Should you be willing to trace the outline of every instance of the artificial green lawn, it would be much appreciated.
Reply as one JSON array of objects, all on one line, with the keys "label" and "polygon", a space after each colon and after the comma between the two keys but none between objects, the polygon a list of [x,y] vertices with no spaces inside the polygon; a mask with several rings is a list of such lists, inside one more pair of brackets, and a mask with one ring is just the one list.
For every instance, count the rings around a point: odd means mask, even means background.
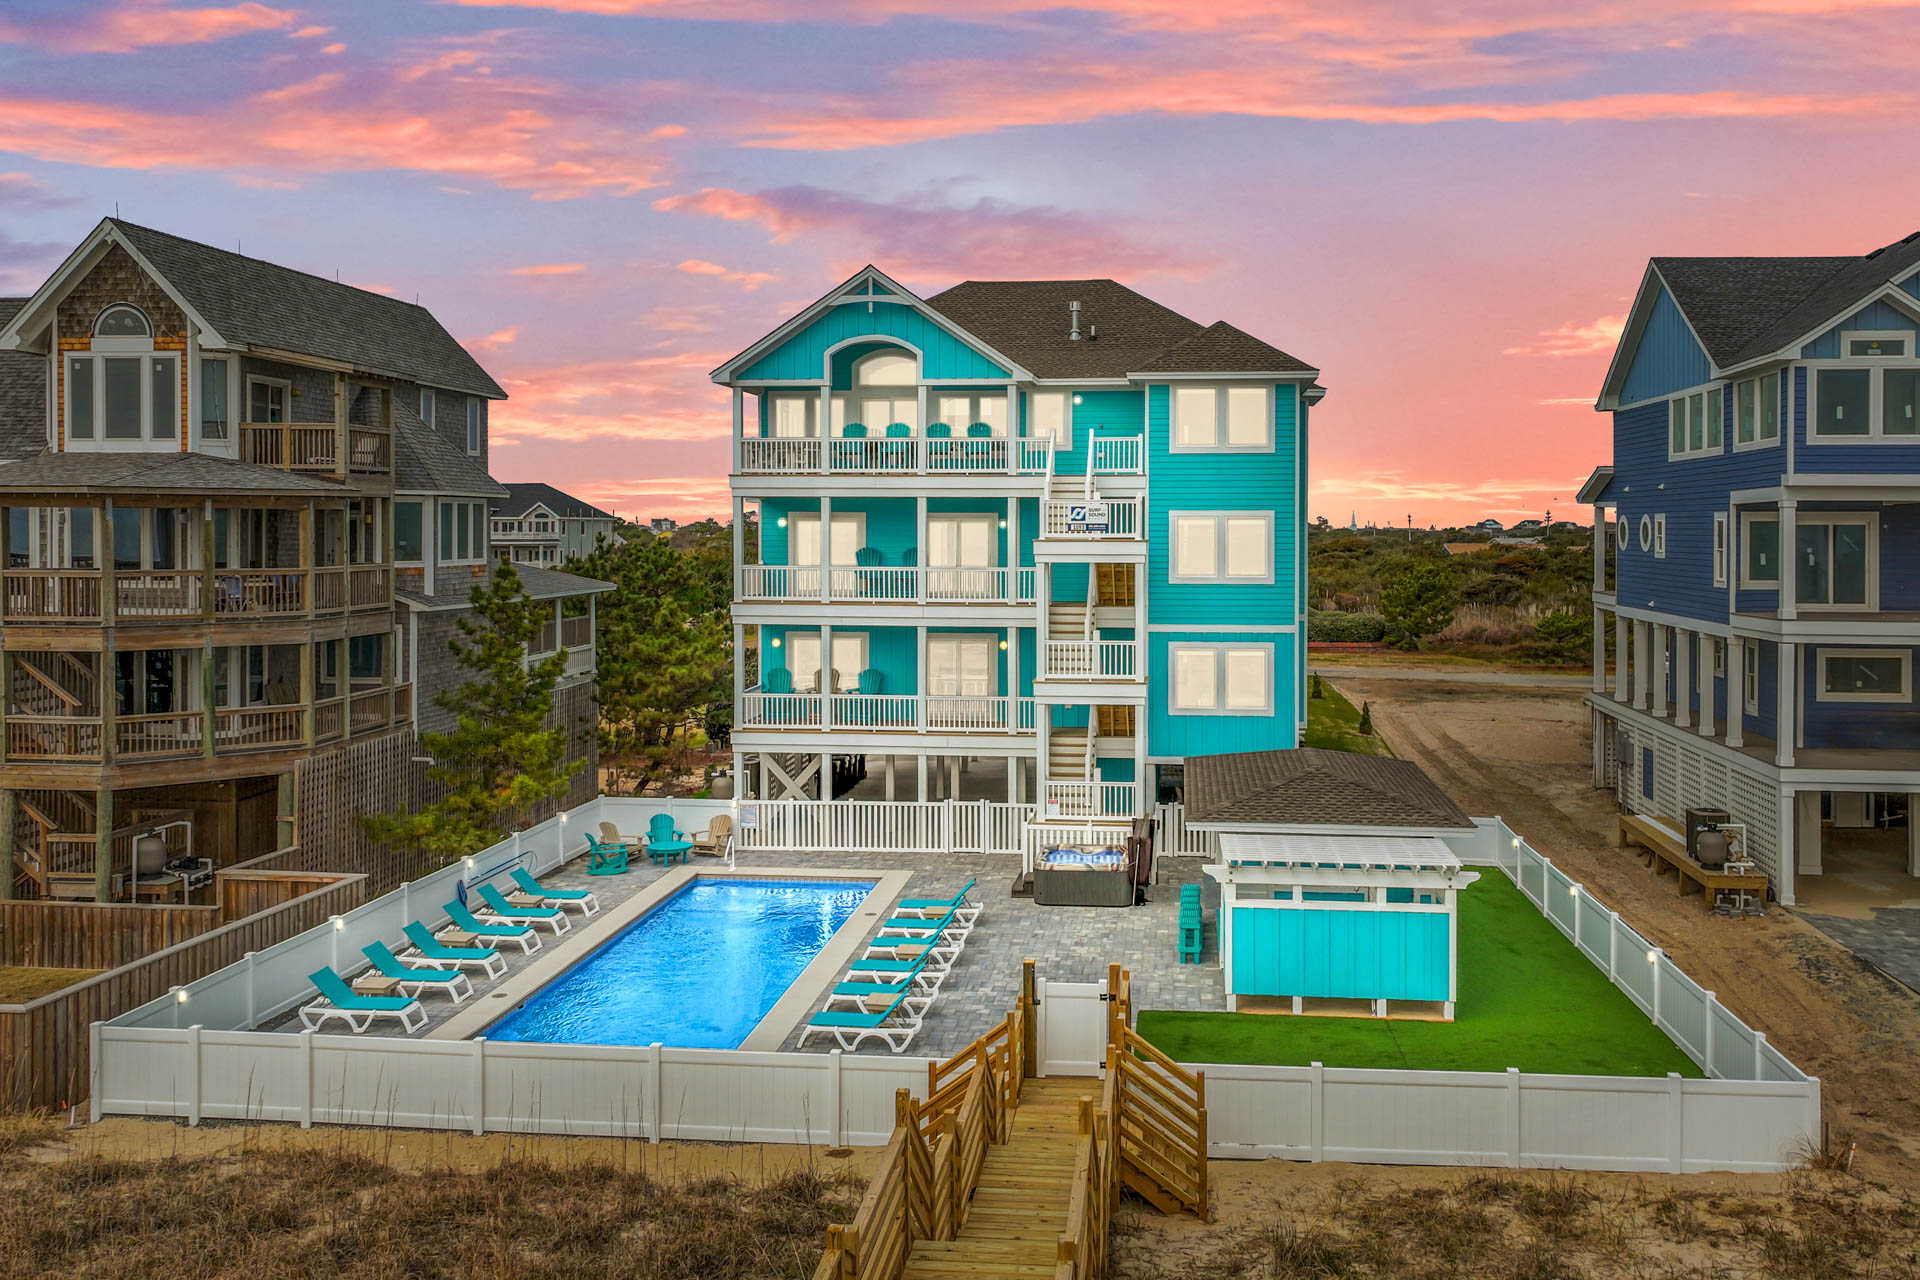
[{"label": "artificial green lawn", "polygon": [[1323,698],[1308,698],[1308,720],[1301,746],[1377,755],[1391,755],[1390,751],[1380,736],[1362,734],[1357,731],[1361,712],[1348,700],[1323,680]]},{"label": "artificial green lawn", "polygon": [[1701,1071],[1544,918],[1500,870],[1488,868],[1459,896],[1459,996],[1454,1023],[1388,1019],[1142,1010],[1137,1019],[1140,1034],[1181,1062],[1328,1066],[1391,1069],[1498,1071],[1514,1066],[1525,1072],[1582,1075],[1663,1076],[1670,1071],[1697,1078]]}]

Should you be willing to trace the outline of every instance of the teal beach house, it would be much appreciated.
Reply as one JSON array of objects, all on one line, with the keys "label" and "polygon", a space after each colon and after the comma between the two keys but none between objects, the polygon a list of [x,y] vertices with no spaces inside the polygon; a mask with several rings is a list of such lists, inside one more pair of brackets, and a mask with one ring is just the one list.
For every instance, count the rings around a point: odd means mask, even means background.
[{"label": "teal beach house", "polygon": [[737,674],[734,752],[740,797],[764,800],[991,800],[1034,805],[1040,816],[1113,819],[1145,813],[1188,756],[1297,746],[1304,717],[1304,500],[1308,410],[1323,394],[1313,366],[1226,323],[1202,324],[1112,280],[968,281],[924,300],[869,266],[713,371],[732,392]]}]

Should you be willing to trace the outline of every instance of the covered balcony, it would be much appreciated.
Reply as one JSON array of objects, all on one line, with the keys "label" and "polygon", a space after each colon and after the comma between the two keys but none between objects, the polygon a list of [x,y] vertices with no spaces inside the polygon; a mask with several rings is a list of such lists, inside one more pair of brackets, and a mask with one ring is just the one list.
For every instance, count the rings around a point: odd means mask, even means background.
[{"label": "covered balcony", "polygon": [[[1036,704],[1020,672],[1031,665],[1032,632],[1017,629],[967,630],[934,627],[810,628],[755,627],[757,644],[742,637],[736,652],[758,655],[759,675],[749,682],[745,675],[736,699],[736,729],[822,732],[1019,735],[1036,731]],[[835,656],[823,674],[820,658],[824,651]]]},{"label": "covered balcony", "polygon": [[803,500],[766,498],[759,502],[759,563],[740,563],[735,599],[742,603],[1022,605],[1036,602],[1037,580],[1027,540],[1038,518],[1038,498],[920,497]]}]

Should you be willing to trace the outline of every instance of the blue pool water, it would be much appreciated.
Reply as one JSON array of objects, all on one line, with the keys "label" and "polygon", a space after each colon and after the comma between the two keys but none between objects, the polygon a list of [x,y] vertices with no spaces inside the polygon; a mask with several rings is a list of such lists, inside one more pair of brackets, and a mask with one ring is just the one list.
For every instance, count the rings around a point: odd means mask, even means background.
[{"label": "blue pool water", "polygon": [[737,1048],[874,887],[872,882],[697,877],[485,1031],[490,1040],[531,1042],[719,1048]]}]

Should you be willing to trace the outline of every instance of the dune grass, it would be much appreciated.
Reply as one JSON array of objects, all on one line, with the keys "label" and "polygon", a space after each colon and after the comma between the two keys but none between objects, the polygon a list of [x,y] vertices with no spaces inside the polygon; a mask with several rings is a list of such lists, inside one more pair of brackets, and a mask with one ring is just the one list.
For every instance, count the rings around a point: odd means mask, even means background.
[{"label": "dune grass", "polygon": [[1461,892],[1456,1020],[1450,1023],[1411,1020],[1143,1010],[1138,1017],[1138,1031],[1161,1049],[1183,1062],[1329,1066],[1390,1069],[1501,1071],[1513,1066],[1525,1072],[1582,1075],[1664,1076],[1670,1071],[1697,1078],[1702,1072],[1543,917],[1501,871],[1484,868],[1479,881]]},{"label": "dune grass", "polygon": [[1322,681],[1323,697],[1308,699],[1308,722],[1301,742],[1301,746],[1385,756],[1393,754],[1379,734],[1363,734],[1359,732],[1360,711],[1329,683]]}]

